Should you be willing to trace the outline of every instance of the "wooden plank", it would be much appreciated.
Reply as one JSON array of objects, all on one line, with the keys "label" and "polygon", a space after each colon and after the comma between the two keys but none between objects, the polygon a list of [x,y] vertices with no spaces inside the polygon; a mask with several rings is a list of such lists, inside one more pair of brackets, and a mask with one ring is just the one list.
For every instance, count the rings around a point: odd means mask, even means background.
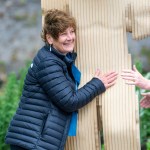
[{"label": "wooden plank", "polygon": [[[138,10],[136,4],[142,2],[138,0],[138,2],[134,0],[74,0],[42,0],[42,9],[45,10],[55,8],[65,10],[75,17],[77,21],[77,41],[76,50],[78,54],[76,65],[82,71],[81,86],[83,85],[93,77],[96,68],[100,68],[103,72],[107,72],[110,70],[114,70],[120,73],[125,68],[131,68],[131,57],[128,53],[128,50],[126,32],[127,26],[126,17],[129,17],[130,21],[130,29],[136,37],[141,36],[144,31],[144,37],[148,35],[149,29],[137,31],[139,29],[138,25],[134,19],[137,15]],[[88,105],[79,110],[77,137],[68,137],[65,150],[99,150],[101,146],[100,141],[100,135],[99,130],[103,127],[105,150],[140,150],[139,122],[138,105],[138,101],[135,94],[135,90],[133,86],[127,86],[120,76],[119,77],[115,86],[107,90],[107,92],[99,96]],[[97,119],[97,116],[103,117]],[[102,126],[98,128],[98,124]]]}]

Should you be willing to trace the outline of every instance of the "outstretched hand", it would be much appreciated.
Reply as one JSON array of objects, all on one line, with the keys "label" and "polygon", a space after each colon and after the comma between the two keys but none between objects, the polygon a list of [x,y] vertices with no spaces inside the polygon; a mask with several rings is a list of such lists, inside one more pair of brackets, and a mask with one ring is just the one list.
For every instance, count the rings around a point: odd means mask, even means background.
[{"label": "outstretched hand", "polygon": [[140,95],[145,96],[141,99],[140,103],[140,106],[144,108],[150,108],[150,92],[148,93],[143,93]]},{"label": "outstretched hand", "polygon": [[121,75],[123,79],[127,80],[126,84],[133,85],[135,85],[143,89],[148,89],[146,90],[150,89],[150,81],[142,76],[139,72],[135,66],[134,64],[133,69],[134,70],[127,70],[129,69],[123,70],[123,71]]},{"label": "outstretched hand", "polygon": [[98,69],[96,72],[94,77],[100,79],[103,83],[106,89],[107,89],[115,84],[117,77],[118,74],[117,73],[113,71],[106,74],[102,74],[100,70]]}]

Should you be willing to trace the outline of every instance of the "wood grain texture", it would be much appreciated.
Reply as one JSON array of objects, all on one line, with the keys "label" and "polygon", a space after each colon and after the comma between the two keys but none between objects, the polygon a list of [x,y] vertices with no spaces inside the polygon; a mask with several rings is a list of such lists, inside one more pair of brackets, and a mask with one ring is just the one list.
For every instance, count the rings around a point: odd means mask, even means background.
[{"label": "wood grain texture", "polygon": [[[149,0],[145,1],[135,0],[41,0],[42,9],[47,10],[53,8],[64,10],[68,12],[77,19],[77,41],[76,50],[78,55],[76,64],[82,73],[80,88],[82,86],[93,77],[96,69],[99,68],[105,73],[111,70],[117,71],[120,75],[122,69],[127,68],[131,69],[132,65],[131,56],[128,52],[127,39],[126,31],[132,32],[134,39],[141,39],[150,36],[150,4]],[[116,85],[109,89],[103,94],[95,98],[91,103],[79,110],[77,136],[75,137],[68,137],[65,150],[101,150],[100,134],[100,130],[103,130],[104,138],[105,150],[140,150],[139,118],[139,109],[137,96],[135,94],[135,86],[127,86],[119,75]]]}]

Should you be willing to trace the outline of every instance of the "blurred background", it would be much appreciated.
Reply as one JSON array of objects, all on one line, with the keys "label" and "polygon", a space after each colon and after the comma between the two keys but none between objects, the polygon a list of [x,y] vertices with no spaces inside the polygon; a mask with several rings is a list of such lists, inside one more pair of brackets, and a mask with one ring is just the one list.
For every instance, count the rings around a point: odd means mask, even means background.
[{"label": "blurred background", "polygon": [[[9,147],[4,143],[4,139],[7,128],[11,118],[13,115],[18,104],[19,98],[21,94],[24,78],[26,74],[29,65],[38,49],[44,44],[41,39],[40,35],[41,31],[41,18],[42,20],[41,11],[41,0],[0,0],[0,150],[9,150]],[[139,41],[132,40],[132,34],[127,32],[128,45],[129,53],[133,54],[132,55],[132,60],[134,65],[135,63],[140,71],[145,77],[150,78],[150,73],[149,75],[150,67],[150,37]],[[141,150],[150,150],[150,109],[140,109],[140,118],[141,146]],[[136,92],[139,96],[139,100],[141,98],[140,95],[141,92],[145,92],[140,89],[136,88]]]},{"label": "blurred background", "polygon": [[0,69],[0,73],[8,73],[12,71],[18,72],[19,69],[23,66],[24,66],[25,61],[28,60],[32,59],[36,51],[40,48],[43,43],[40,37],[41,29],[41,4],[40,0],[0,0]]}]

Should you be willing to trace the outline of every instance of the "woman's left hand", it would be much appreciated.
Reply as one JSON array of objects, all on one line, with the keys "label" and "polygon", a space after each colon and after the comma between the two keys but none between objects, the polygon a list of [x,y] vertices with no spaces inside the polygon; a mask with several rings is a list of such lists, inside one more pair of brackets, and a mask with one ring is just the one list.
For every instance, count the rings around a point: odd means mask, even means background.
[{"label": "woman's left hand", "polygon": [[140,95],[145,96],[141,99],[140,103],[140,106],[144,108],[150,108],[150,92],[148,93],[143,93]]},{"label": "woman's left hand", "polygon": [[114,71],[108,72],[110,73],[102,74],[101,72],[98,68],[96,72],[95,71],[95,76],[93,77],[97,78],[102,81],[106,89],[108,89],[109,88],[115,84],[117,79],[118,73],[117,73]]}]

